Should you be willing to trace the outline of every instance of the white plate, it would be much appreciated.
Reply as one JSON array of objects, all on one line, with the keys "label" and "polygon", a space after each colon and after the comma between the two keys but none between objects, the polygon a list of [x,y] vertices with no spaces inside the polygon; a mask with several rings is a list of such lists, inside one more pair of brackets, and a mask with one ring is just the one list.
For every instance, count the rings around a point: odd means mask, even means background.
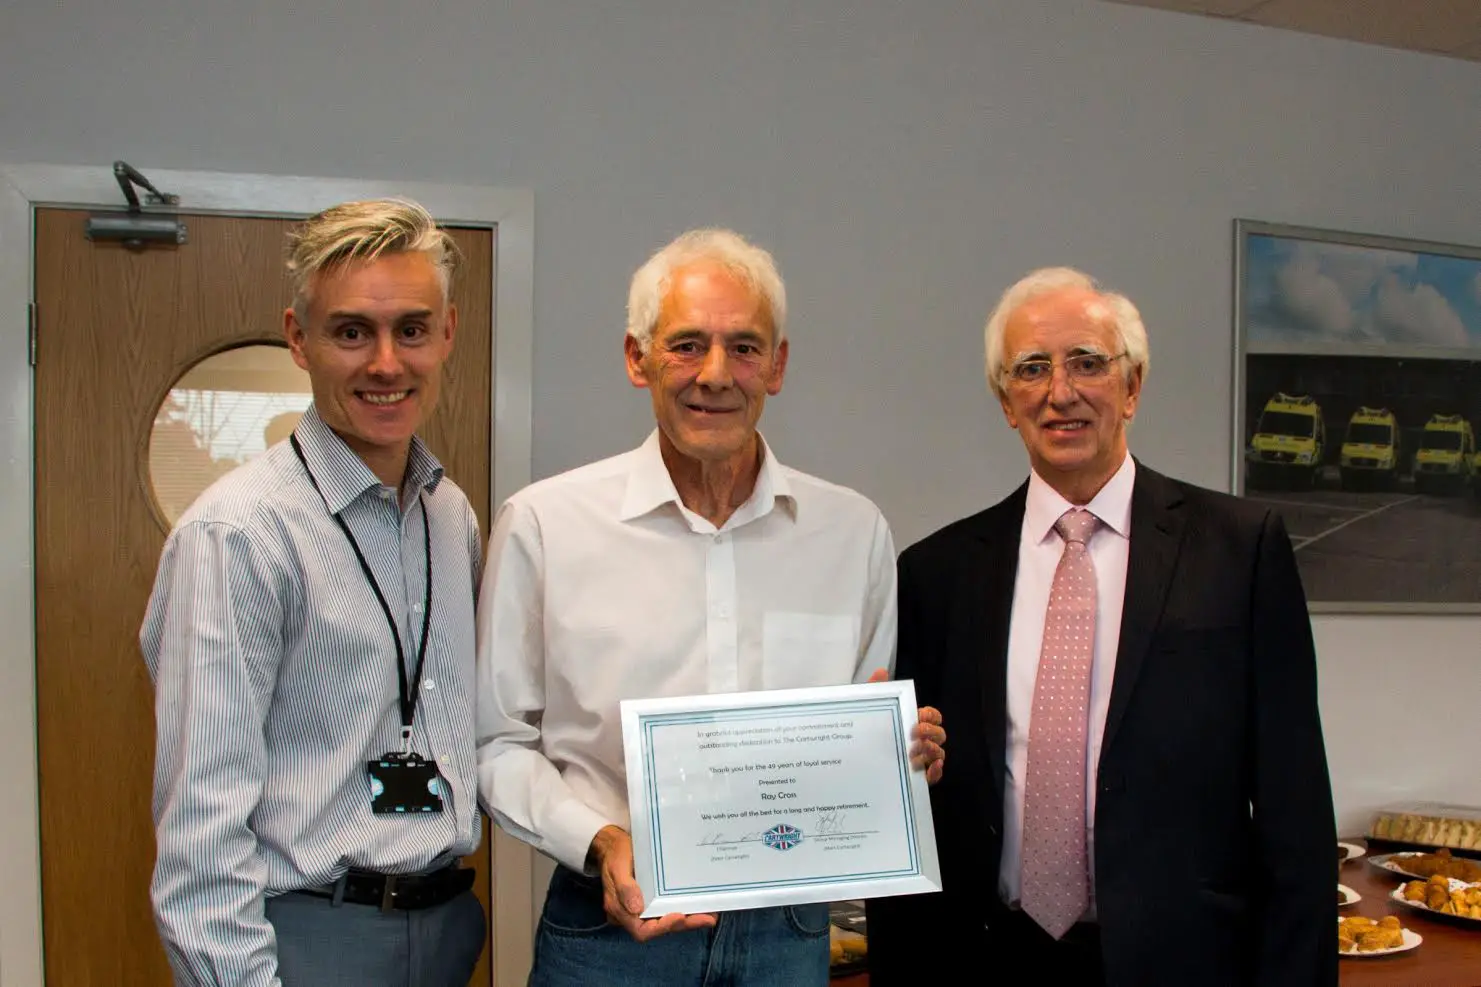
[{"label": "white plate", "polygon": [[[1408,879],[1423,881],[1427,878],[1408,869],[1406,863],[1426,854],[1420,851],[1401,851],[1392,853],[1369,856],[1368,863],[1372,866],[1390,873],[1402,876]],[[1464,859],[1471,863],[1481,863],[1470,858],[1455,858]],[[1457,878],[1450,878],[1451,881],[1457,881]]]},{"label": "white plate", "polygon": [[1346,849],[1347,854],[1343,861],[1344,862],[1358,859],[1364,856],[1366,852],[1365,848],[1357,844],[1346,842],[1338,842],[1338,846]]},{"label": "white plate", "polygon": [[[1447,919],[1471,925],[1481,925],[1481,918],[1476,918],[1431,910],[1424,902],[1408,900],[1403,895],[1404,886],[1402,885],[1389,894],[1390,899],[1397,903],[1443,920]],[[1450,878],[1449,882],[1451,891],[1479,886]]]},{"label": "white plate", "polygon": [[1353,950],[1349,951],[1339,950],[1339,956],[1347,958],[1364,958],[1384,956],[1411,950],[1420,945],[1423,940],[1419,934],[1407,928],[1401,929],[1402,945],[1379,950],[1365,951]]},{"label": "white plate", "polygon": [[1344,906],[1351,905],[1361,900],[1361,895],[1353,889],[1342,884],[1338,884],[1337,889],[1342,895],[1342,900],[1338,902],[1339,907]]},{"label": "white plate", "polygon": [[1411,872],[1403,866],[1406,859],[1416,858],[1422,855],[1419,851],[1404,851],[1377,855],[1368,858],[1369,865],[1384,871],[1411,879],[1424,880],[1426,879]]}]

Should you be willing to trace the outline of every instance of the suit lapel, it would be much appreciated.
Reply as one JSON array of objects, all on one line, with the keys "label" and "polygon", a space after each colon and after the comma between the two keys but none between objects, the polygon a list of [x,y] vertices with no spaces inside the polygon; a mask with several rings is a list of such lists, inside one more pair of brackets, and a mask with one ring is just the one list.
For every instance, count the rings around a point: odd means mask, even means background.
[{"label": "suit lapel", "polygon": [[977,534],[982,543],[980,551],[972,555],[972,567],[962,585],[969,598],[962,602],[964,612],[970,615],[966,645],[970,653],[980,655],[981,692],[985,743],[995,791],[1000,805],[1004,786],[1005,764],[1008,646],[1021,531],[1027,488],[1026,483],[984,516]]},{"label": "suit lapel", "polygon": [[1135,688],[1135,684],[1161,617],[1176,566],[1186,519],[1180,507],[1183,497],[1172,482],[1138,462],[1134,483],[1125,596],[1109,707],[1102,742],[1102,756],[1110,750]]}]

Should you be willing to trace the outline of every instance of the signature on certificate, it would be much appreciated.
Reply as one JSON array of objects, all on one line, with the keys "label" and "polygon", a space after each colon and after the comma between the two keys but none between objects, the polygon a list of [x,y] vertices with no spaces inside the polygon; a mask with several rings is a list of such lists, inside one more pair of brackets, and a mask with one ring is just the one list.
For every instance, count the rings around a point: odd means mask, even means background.
[{"label": "signature on certificate", "polygon": [[847,814],[840,811],[820,812],[816,818],[815,830],[818,835],[827,835],[845,832],[846,828]]},{"label": "signature on certificate", "polygon": [[703,835],[699,841],[698,845],[705,846],[711,846],[760,841],[762,835],[757,831],[742,833],[737,836],[730,833],[719,831],[712,831]]}]

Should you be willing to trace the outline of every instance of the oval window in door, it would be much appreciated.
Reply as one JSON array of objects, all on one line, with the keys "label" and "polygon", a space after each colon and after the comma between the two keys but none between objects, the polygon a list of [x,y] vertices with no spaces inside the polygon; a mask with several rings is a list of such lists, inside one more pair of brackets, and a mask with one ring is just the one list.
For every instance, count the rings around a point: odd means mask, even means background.
[{"label": "oval window in door", "polygon": [[294,363],[286,345],[249,344],[211,355],[188,369],[173,385],[156,412],[149,443],[149,475],[156,506],[169,527],[173,525],[196,498],[218,478],[262,453],[268,447],[287,438],[312,399],[309,376]]}]

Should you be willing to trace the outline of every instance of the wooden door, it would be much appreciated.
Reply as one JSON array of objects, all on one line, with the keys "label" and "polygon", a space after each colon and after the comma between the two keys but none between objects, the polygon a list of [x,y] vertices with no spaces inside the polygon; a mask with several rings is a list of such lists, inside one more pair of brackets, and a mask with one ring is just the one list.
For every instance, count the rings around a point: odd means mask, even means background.
[{"label": "wooden door", "polygon": [[[291,294],[283,267],[286,220],[188,215],[189,244],[140,252],[84,239],[85,212],[42,208],[36,215],[35,269],[38,316],[35,408],[37,704],[44,940],[47,983],[53,987],[156,987],[171,981],[154,925],[147,891],[155,853],[150,807],[154,740],[152,692],[138,644],[138,633],[167,526],[150,485],[148,447],[157,410],[179,376],[209,355],[247,343],[281,341],[281,314]],[[472,503],[486,536],[489,513],[491,294],[494,236],[489,230],[456,230],[468,272],[454,287],[461,321],[438,410],[422,434]],[[488,830],[476,860],[479,896],[489,908]],[[490,984],[487,948],[473,983]]]}]

